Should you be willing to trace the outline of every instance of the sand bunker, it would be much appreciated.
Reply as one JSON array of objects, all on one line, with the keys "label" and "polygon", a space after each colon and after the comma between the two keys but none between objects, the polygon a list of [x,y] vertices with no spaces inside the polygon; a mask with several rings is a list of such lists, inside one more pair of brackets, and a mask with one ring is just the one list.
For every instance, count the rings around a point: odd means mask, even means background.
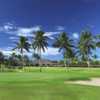
[{"label": "sand bunker", "polygon": [[100,86],[100,78],[90,78],[90,80],[78,81],[69,81],[66,83],[76,84],[85,85],[96,86]]}]

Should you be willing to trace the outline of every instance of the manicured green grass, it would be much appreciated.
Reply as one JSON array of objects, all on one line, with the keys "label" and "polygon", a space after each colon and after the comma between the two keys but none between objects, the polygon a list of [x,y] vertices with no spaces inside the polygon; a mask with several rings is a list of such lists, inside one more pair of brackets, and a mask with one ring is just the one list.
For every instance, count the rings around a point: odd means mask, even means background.
[{"label": "manicured green grass", "polygon": [[79,80],[88,79],[91,77],[100,77],[100,69],[92,69],[76,68],[72,68],[67,71],[66,72],[64,68],[43,68],[41,73],[40,71],[39,73],[39,68],[27,68],[23,70],[18,72],[1,72],[0,75],[0,100],[100,100],[100,87],[92,86],[87,86],[77,85],[65,83],[65,81],[70,80]]}]

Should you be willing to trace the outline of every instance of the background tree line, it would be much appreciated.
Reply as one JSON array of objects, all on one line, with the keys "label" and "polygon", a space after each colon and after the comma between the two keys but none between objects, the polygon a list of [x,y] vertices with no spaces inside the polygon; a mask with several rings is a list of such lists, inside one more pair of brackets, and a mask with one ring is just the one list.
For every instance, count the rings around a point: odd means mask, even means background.
[{"label": "background tree line", "polygon": [[[61,52],[63,56],[63,60],[59,62],[61,63],[59,64],[64,64],[65,67],[69,66],[71,64],[76,64],[74,63],[81,64],[87,64],[88,67],[92,64],[94,63],[99,64],[99,61],[97,61],[98,55],[92,52],[95,52],[96,48],[100,48],[100,35],[94,35],[89,31],[83,31],[80,35],[79,39],[77,39],[77,41],[73,39],[65,32],[61,32],[59,35],[54,38],[52,46],[56,48],[59,48],[59,52]],[[5,66],[9,67],[13,66],[14,69],[16,66],[20,66],[22,68],[24,66],[29,66],[33,65],[33,61],[31,57],[30,59],[25,53],[27,52],[25,51],[30,52],[30,49],[32,49],[33,57],[35,59],[34,61],[38,60],[38,64],[40,67],[40,72],[41,70],[41,66],[42,66],[41,62],[42,56],[42,52],[45,52],[46,49],[48,49],[50,38],[47,36],[46,36],[44,31],[37,31],[33,37],[31,44],[30,42],[29,42],[27,37],[21,36],[20,35],[19,40],[20,41],[16,42],[16,47],[15,47],[12,49],[12,54],[7,57],[1,51],[0,54],[0,65],[7,65]],[[13,52],[13,51],[18,50],[20,53],[21,54],[17,54]]]}]

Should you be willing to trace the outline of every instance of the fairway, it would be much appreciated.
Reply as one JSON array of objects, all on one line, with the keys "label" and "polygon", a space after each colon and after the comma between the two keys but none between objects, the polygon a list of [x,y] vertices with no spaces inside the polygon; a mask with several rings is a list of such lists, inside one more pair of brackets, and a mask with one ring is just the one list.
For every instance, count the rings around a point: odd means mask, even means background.
[{"label": "fairway", "polygon": [[65,81],[70,80],[87,80],[91,77],[99,77],[100,75],[100,69],[92,69],[72,68],[68,71],[64,71],[66,70],[63,68],[43,68],[41,73],[39,70],[33,69],[33,71],[31,72],[1,72],[0,75],[0,100],[100,100],[100,87],[92,86],[86,86],[82,85],[65,83]]}]

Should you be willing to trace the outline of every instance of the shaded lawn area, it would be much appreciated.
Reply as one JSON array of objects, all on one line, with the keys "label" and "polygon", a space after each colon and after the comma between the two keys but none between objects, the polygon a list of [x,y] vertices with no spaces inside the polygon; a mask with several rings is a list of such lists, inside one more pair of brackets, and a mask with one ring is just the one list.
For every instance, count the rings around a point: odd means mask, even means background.
[{"label": "shaded lawn area", "polygon": [[100,87],[92,86],[86,86],[63,83],[68,80],[83,80],[88,79],[91,77],[99,77],[100,75],[100,69],[78,69],[80,68],[75,69],[73,68],[66,72],[61,68],[61,70],[60,72],[60,68],[54,68],[54,70],[49,68],[45,70],[43,67],[43,71],[40,73],[39,71],[31,72],[6,72],[0,73],[0,100],[100,100]]}]

